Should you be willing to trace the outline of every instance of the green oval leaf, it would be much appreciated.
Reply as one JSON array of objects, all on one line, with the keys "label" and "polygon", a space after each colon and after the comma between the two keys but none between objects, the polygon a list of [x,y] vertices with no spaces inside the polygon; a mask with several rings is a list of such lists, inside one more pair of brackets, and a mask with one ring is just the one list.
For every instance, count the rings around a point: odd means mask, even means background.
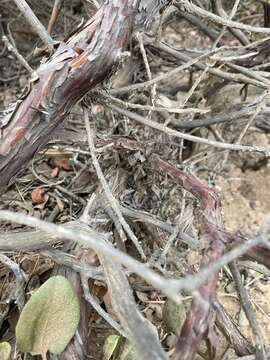
[{"label": "green oval leaf", "polygon": [[117,348],[118,348],[121,341],[121,337],[117,335],[109,335],[106,339],[104,345],[104,353],[103,360],[109,360],[114,357],[115,353],[117,352]]},{"label": "green oval leaf", "polygon": [[9,360],[11,355],[11,345],[7,342],[4,342],[0,343],[0,359],[3,360]]},{"label": "green oval leaf", "polygon": [[60,354],[65,348],[75,333],[79,323],[80,314],[79,301],[72,287],[67,279],[62,276],[54,276],[45,282],[32,296],[23,309],[16,327],[16,336],[18,347],[22,352],[28,352],[34,355],[41,354],[43,358],[46,358],[46,354],[48,350],[54,354]]},{"label": "green oval leaf", "polygon": [[177,304],[168,298],[165,303],[163,308],[162,315],[163,321],[168,332],[171,332],[178,336],[180,336],[181,330],[183,325],[186,318],[186,314],[185,307],[183,303]]}]

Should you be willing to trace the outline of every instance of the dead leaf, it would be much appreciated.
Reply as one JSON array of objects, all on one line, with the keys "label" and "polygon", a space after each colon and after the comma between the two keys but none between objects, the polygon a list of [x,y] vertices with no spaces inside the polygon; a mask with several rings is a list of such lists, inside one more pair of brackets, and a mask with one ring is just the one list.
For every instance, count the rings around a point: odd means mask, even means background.
[{"label": "dead leaf", "polygon": [[45,190],[43,188],[39,187],[38,187],[34,189],[31,194],[32,202],[35,205],[41,204],[45,202]]},{"label": "dead leaf", "polygon": [[62,159],[59,164],[62,170],[67,171],[71,171],[72,169],[69,163],[66,159]]}]

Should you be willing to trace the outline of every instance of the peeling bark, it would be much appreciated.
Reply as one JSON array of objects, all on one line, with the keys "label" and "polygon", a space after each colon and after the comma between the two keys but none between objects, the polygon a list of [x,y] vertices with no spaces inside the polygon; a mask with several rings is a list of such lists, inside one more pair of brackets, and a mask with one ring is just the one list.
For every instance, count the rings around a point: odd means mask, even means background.
[{"label": "peeling bark", "polygon": [[14,111],[0,121],[0,186],[10,185],[21,168],[33,157],[37,150],[46,144],[57,128],[65,119],[74,105],[88,92],[103,81],[109,76],[117,63],[121,60],[123,52],[132,32],[133,27],[148,24],[154,15],[165,5],[166,1],[161,2],[157,0],[148,1],[132,0],[107,0],[95,16],[79,29],[67,40],[62,42],[51,57],[37,69],[29,83],[28,87],[17,103]]}]

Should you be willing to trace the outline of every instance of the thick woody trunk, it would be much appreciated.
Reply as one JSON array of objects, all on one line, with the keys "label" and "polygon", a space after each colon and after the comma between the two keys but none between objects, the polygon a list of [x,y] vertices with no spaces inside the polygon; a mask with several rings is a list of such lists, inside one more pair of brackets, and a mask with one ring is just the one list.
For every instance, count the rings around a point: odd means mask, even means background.
[{"label": "thick woody trunk", "polygon": [[103,81],[111,72],[113,68],[120,60],[135,23],[140,26],[148,23],[161,7],[160,2],[156,0],[149,1],[131,0],[107,0],[94,17],[90,20],[66,41],[61,43],[53,55],[43,64],[37,70],[30,81],[28,88],[16,104],[15,110],[0,121],[0,187],[11,184],[19,170],[32,158],[39,148],[45,145],[56,129],[65,119],[74,105],[88,92]]}]

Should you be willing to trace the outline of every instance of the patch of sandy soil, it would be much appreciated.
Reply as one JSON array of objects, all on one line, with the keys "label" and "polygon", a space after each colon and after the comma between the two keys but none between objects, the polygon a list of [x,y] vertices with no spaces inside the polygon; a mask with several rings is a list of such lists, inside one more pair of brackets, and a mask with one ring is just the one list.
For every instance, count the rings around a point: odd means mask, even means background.
[{"label": "patch of sandy soil", "polygon": [[[231,231],[236,231],[240,229],[244,229],[252,233],[256,233],[264,222],[266,217],[270,214],[270,197],[268,196],[270,185],[270,164],[264,164],[257,170],[250,168],[244,169],[234,165],[231,165],[225,177],[223,176],[218,177],[216,183],[216,187],[220,192],[224,210],[224,219],[226,228]],[[257,134],[255,137],[256,142],[252,144],[270,148],[269,136],[262,134]],[[241,163],[249,161],[250,163],[250,167],[254,167],[255,161],[251,164],[252,158],[253,155],[245,154],[245,159],[241,159]],[[259,157],[258,162],[261,160]]]},{"label": "patch of sandy soil", "polygon": [[[268,344],[270,343],[270,304],[269,300],[270,296],[270,284],[261,281],[261,278],[258,273],[253,275],[257,278],[250,287],[246,285],[248,289],[250,299],[256,314],[257,319],[260,326],[265,343]],[[254,343],[254,337],[249,322],[239,304],[239,296],[234,289],[231,293],[226,293],[221,287],[218,292],[218,297],[220,301],[227,311],[238,325],[240,330],[244,336]],[[232,360],[235,357],[231,357]],[[226,344],[226,341],[223,342]]]},{"label": "patch of sandy soil", "polygon": [[[225,225],[228,230],[233,232],[242,229],[251,234],[256,234],[270,213],[270,199],[269,195],[270,181],[270,164],[265,164],[257,170],[250,168],[242,168],[235,165],[231,165],[225,177],[223,176],[218,177],[216,184],[216,188],[220,191],[224,210],[224,217]],[[252,270],[248,270],[248,277],[245,281],[245,285],[248,290],[250,299],[257,316],[264,338],[266,344],[270,344],[270,287],[269,278]],[[233,287],[229,292],[222,285],[218,292],[218,298],[236,322],[237,322],[242,333],[254,343],[254,339],[250,325],[243,311],[240,307],[238,294]],[[257,133],[254,145],[266,146],[270,150],[269,136]],[[251,154],[245,154],[245,160],[253,160]],[[235,359],[233,355],[230,359]],[[242,159],[239,163],[243,164]]]}]

